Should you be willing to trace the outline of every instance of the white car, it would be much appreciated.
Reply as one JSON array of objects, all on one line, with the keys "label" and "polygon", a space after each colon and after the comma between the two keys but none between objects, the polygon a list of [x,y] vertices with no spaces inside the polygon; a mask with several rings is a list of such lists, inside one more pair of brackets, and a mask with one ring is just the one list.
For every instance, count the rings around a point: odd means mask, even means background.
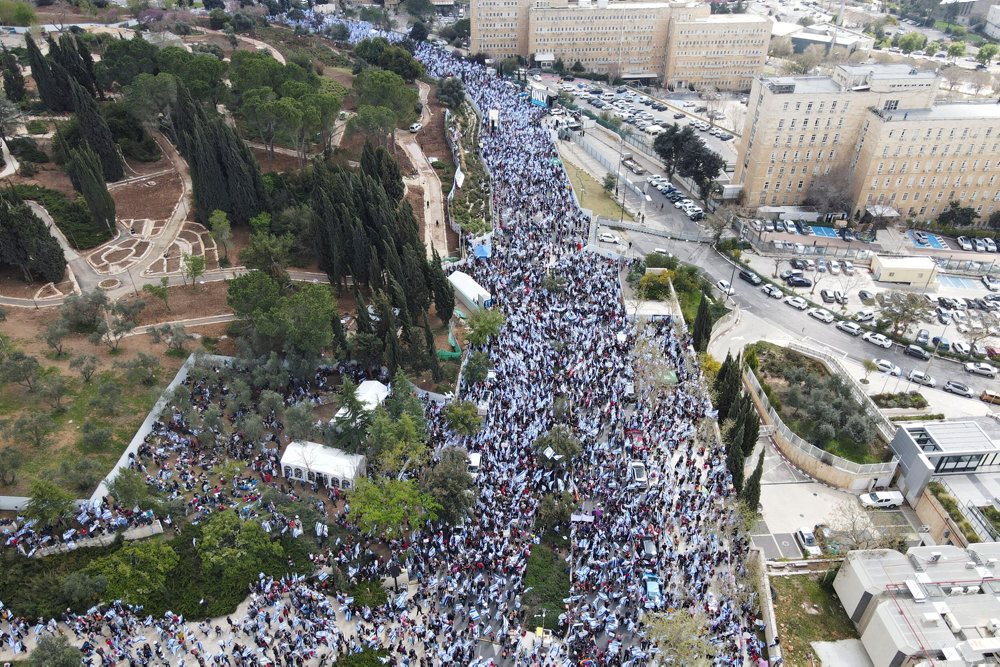
[{"label": "white car", "polygon": [[800,310],[806,310],[809,306],[807,301],[802,298],[798,296],[789,296],[784,299],[784,303]]},{"label": "white car", "polygon": [[927,374],[915,369],[909,372],[907,376],[908,380],[917,384],[929,387],[935,387],[936,383],[935,379]]},{"label": "white car", "polygon": [[963,356],[970,356],[971,352],[971,347],[966,343],[962,341],[956,341],[952,343],[952,351],[953,351]]},{"label": "white car", "polygon": [[874,312],[867,310],[863,310],[858,312],[854,316],[854,320],[858,322],[869,322],[874,320],[875,316]]},{"label": "white car", "polygon": [[887,359],[875,359],[874,362],[877,368],[881,372],[892,376],[899,377],[902,375],[902,369]]},{"label": "white car", "polygon": [[829,263],[829,270],[832,275],[839,275],[841,271],[841,263],[837,260],[831,260]]},{"label": "white car", "polygon": [[840,330],[848,333],[853,336],[858,336],[862,334],[864,330],[856,323],[848,321],[840,321],[835,326]]},{"label": "white car", "polygon": [[842,260],[841,264],[843,272],[847,275],[853,275],[855,271],[855,268],[852,262],[848,260]]},{"label": "white car", "polygon": [[720,280],[716,282],[716,287],[722,292],[727,295],[732,295],[736,292],[728,281]]},{"label": "white car", "polygon": [[997,369],[989,363],[983,362],[969,362],[964,365],[965,371],[969,373],[979,375],[990,378],[995,378],[997,374]]},{"label": "white car", "polygon": [[807,527],[802,527],[795,533],[795,537],[801,547],[806,558],[820,556],[822,552],[818,544],[812,531]]},{"label": "white car", "polygon": [[619,244],[619,238],[613,234],[607,233],[601,233],[598,237],[599,241],[605,242],[613,244]]},{"label": "white car", "polygon": [[810,308],[808,314],[816,319],[828,324],[832,322],[835,319],[833,314],[826,309],[818,308]]},{"label": "white car", "polygon": [[422,124],[418,122],[412,124],[409,128],[410,133],[415,133],[419,132],[422,128]]},{"label": "white car", "polygon": [[890,349],[892,346],[892,341],[882,334],[874,332],[867,332],[862,337],[862,339],[870,343],[877,345],[886,349]]},{"label": "white car", "polygon": [[773,284],[769,283],[764,285],[760,290],[772,298],[780,299],[785,295],[780,288]]}]

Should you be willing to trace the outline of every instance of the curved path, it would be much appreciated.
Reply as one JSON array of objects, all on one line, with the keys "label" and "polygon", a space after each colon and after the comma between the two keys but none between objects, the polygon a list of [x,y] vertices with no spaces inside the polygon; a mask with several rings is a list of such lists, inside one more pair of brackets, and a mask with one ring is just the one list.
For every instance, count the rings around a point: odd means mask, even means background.
[{"label": "curved path", "polygon": [[[449,257],[445,217],[444,198],[440,178],[422,150],[416,138],[417,134],[400,132],[396,136],[400,146],[404,150],[419,174],[416,179],[403,179],[423,188],[425,205],[424,218],[424,241],[427,248],[428,258],[432,257],[432,249],[436,249],[440,257]],[[434,118],[428,104],[430,86],[421,80],[417,82],[422,108],[420,122],[427,127]]]}]

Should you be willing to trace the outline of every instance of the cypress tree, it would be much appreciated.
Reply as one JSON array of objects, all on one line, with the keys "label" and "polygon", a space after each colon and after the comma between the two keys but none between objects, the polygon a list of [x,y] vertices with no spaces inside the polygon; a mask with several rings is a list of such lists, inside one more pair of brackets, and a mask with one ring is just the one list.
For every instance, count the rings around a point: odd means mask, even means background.
[{"label": "cypress tree", "polygon": [[711,336],[711,318],[708,306],[708,298],[704,291],[702,293],[693,328],[693,346],[697,352],[705,352]]},{"label": "cypress tree", "polygon": [[404,249],[403,260],[404,264],[406,293],[407,303],[411,316],[415,320],[419,313],[426,310],[430,302],[430,294],[428,290],[426,277],[424,272],[426,268],[426,261],[420,258],[410,246]]},{"label": "cypress tree", "polygon": [[376,175],[386,193],[389,200],[394,204],[401,199],[405,191],[401,172],[398,164],[384,147],[379,147],[375,152],[375,156],[377,163],[377,171]]},{"label": "cypress tree", "polygon": [[425,342],[427,346],[427,351],[430,368],[432,373],[432,377],[435,382],[439,382],[443,376],[438,361],[436,348],[432,331],[429,325],[427,310],[423,314],[424,324]]},{"label": "cypress tree", "polygon": [[102,174],[100,161],[96,153],[89,146],[85,145],[78,150],[71,150],[70,159],[66,165],[66,170],[70,177],[75,189],[83,195],[96,225],[104,225],[111,229],[115,223],[115,203],[108,190]]},{"label": "cypress tree", "polygon": [[4,48],[2,59],[4,92],[10,101],[17,103],[23,100],[25,93],[25,84],[23,75],[16,57]]},{"label": "cypress tree", "polygon": [[[332,332],[334,341],[338,351],[346,353],[349,347],[345,332],[341,322],[340,315],[334,311],[331,321]],[[339,358],[339,355],[335,355]]]},{"label": "cypress tree", "polygon": [[[726,460],[727,468],[732,476],[734,489],[739,493],[743,489],[744,475],[744,464],[745,460],[742,447],[736,444],[728,448]],[[742,423],[736,428],[742,431]]]},{"label": "cypress tree", "polygon": [[65,101],[58,99],[52,83],[52,75],[48,61],[41,53],[30,33],[25,33],[25,40],[29,66],[42,102],[49,110],[57,112],[64,111],[63,105]]},{"label": "cypress tree", "polygon": [[122,179],[124,175],[124,168],[116,145],[111,132],[104,118],[100,115],[95,101],[74,81],[70,81],[73,103],[78,118],[81,137],[86,141],[97,155],[100,161],[105,182],[113,182]]},{"label": "cypress tree", "polygon": [[372,289],[376,290],[385,288],[385,282],[382,269],[376,246],[369,247],[369,276]]},{"label": "cypress tree", "polygon": [[744,413],[743,423],[744,431],[743,449],[745,456],[749,456],[756,445],[760,432],[760,421],[754,404],[748,394],[746,397],[748,408]]},{"label": "cypress tree", "polygon": [[718,398],[718,421],[721,423],[731,416],[732,411],[731,408],[739,402],[740,392],[740,385],[736,379],[734,374],[730,374],[726,384],[723,388]]},{"label": "cypress tree", "polygon": [[357,315],[357,332],[362,333],[371,334],[373,331],[372,322],[369,313],[362,297],[356,281],[354,283],[354,298],[356,306]]},{"label": "cypress tree", "polygon": [[455,302],[454,290],[444,273],[440,259],[435,248],[430,266],[431,280],[431,288],[433,292],[435,309],[440,319],[445,323],[449,322],[454,312]]},{"label": "cypress tree", "polygon": [[720,392],[725,385],[728,375],[732,370],[734,363],[731,353],[727,351],[726,359],[722,363],[714,381],[713,388],[716,392]]},{"label": "cypress tree", "polygon": [[370,141],[366,138],[363,148],[360,161],[360,168],[362,172],[373,178],[378,178],[379,174],[379,168],[378,159],[376,158],[375,151]]},{"label": "cypress tree", "polygon": [[763,471],[764,457],[764,452],[762,451],[759,456],[757,464],[753,472],[742,490],[741,497],[743,501],[751,511],[756,512],[758,506],[760,501],[761,485],[761,480]]}]

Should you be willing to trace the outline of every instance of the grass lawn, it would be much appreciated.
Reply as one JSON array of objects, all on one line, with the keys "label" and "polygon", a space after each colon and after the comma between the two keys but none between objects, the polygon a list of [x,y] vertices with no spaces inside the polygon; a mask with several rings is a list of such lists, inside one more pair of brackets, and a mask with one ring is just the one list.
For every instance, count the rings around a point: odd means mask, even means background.
[{"label": "grass lawn", "polygon": [[859,637],[856,630],[833,591],[820,585],[817,576],[807,575],[771,577],[770,581],[777,594],[775,609],[782,652],[786,665],[808,665],[815,657],[810,645],[812,641],[832,641]]},{"label": "grass lawn", "polygon": [[526,605],[526,626],[533,629],[540,626],[554,630],[558,624],[558,615],[565,610],[562,600],[569,595],[570,583],[568,563],[549,547],[541,544],[533,546],[527,562],[524,581],[527,588],[532,588],[524,597]]},{"label": "grass lawn", "polygon": [[[621,218],[623,209],[604,190],[601,184],[586,172],[567,161],[563,161],[563,165],[569,177],[575,193],[582,208],[593,210],[596,214],[610,218]],[[630,221],[634,220],[626,211],[623,219]]]}]

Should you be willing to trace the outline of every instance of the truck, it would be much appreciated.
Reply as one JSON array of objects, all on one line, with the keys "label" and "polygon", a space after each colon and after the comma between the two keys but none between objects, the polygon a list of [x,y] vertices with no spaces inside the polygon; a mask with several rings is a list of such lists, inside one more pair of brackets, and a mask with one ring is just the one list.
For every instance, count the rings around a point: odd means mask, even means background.
[{"label": "truck", "polygon": [[491,308],[493,304],[492,295],[467,274],[461,271],[455,271],[448,276],[449,281],[454,289],[456,296],[462,304],[472,311]]},{"label": "truck", "polygon": [[645,173],[645,169],[633,158],[631,153],[624,153],[622,156],[622,164],[636,175],[641,175]]}]

